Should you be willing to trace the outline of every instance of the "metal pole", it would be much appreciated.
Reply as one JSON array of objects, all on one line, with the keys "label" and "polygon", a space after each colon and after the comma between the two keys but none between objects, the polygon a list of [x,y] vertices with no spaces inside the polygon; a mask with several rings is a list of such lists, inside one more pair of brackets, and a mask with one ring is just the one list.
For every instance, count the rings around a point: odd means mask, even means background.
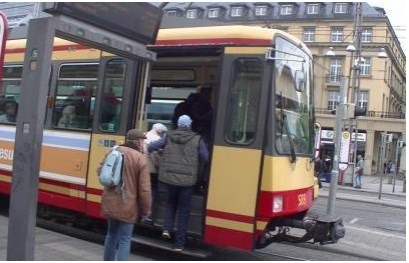
[{"label": "metal pole", "polygon": [[55,23],[49,18],[42,18],[40,19],[32,19],[29,25],[27,43],[25,54],[22,78],[22,84],[20,102],[20,106],[17,121],[13,163],[8,226],[7,260],[11,261],[34,260],[35,234],[39,177],[42,139],[46,108],[46,102],[51,64],[51,57],[55,28]]},{"label": "metal pole", "polygon": [[343,121],[345,101],[344,87],[345,83],[345,77],[341,77],[340,82],[340,97],[341,99],[339,104],[336,109],[336,123],[335,144],[334,157],[331,174],[331,179],[329,193],[328,204],[327,209],[327,213],[334,216],[335,209],[336,193],[338,181],[339,169],[339,157],[341,142],[341,136],[343,125]]},{"label": "metal pole", "polygon": [[[352,83],[352,92],[350,102],[354,104],[358,107],[359,105],[359,100],[358,98],[360,90],[360,65],[362,42],[361,44],[362,26],[363,19],[362,12],[362,2],[356,3],[355,29],[354,36],[354,45],[356,50],[351,58],[351,64],[353,65],[352,70],[353,74]],[[353,126],[355,123],[355,132],[354,149],[352,157],[353,169],[351,179],[352,177],[352,187],[354,184],[354,179],[357,162],[356,163],[357,149],[358,144],[357,141],[358,125],[358,121],[355,116],[354,119],[350,121],[349,133],[352,134]]]},{"label": "metal pole", "polygon": [[393,178],[393,187],[392,192],[394,193],[395,191],[396,179],[398,167],[397,165],[398,163],[398,158],[400,149],[399,144],[400,140],[398,139],[396,142],[395,160],[395,166]]},{"label": "metal pole", "polygon": [[[381,163],[382,167],[383,167],[385,151],[386,137],[387,133],[385,131],[381,136]],[[378,199],[381,199],[382,192],[383,174],[385,173],[381,172],[380,183],[379,188],[379,192]]]}]

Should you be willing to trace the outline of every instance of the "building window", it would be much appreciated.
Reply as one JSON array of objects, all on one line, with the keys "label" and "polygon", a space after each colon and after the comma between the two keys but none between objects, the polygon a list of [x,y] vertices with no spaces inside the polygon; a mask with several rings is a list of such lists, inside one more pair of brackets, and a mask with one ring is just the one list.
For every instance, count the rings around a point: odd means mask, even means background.
[{"label": "building window", "polygon": [[213,8],[209,9],[208,13],[208,17],[211,18],[215,18],[219,17],[219,8]]},{"label": "building window", "polygon": [[342,60],[340,59],[331,59],[330,70],[330,82],[338,82],[340,81],[340,77],[342,74]]},{"label": "building window", "polygon": [[291,5],[282,5],[281,7],[280,14],[283,15],[292,15],[293,13],[293,6]]},{"label": "building window", "polygon": [[357,102],[357,104],[358,108],[367,109],[368,109],[368,101],[369,95],[368,91],[360,91],[358,95]]},{"label": "building window", "polygon": [[337,27],[333,27],[335,28],[331,28],[331,42],[342,42],[343,40],[343,28]]},{"label": "building window", "polygon": [[267,14],[267,6],[256,6],[255,11],[255,15],[258,16],[266,16]]},{"label": "building window", "polygon": [[364,28],[362,31],[361,37],[361,41],[364,43],[371,43],[372,41],[373,36],[373,32],[372,28]]},{"label": "building window", "polygon": [[360,75],[363,76],[368,76],[370,75],[371,67],[371,59],[369,58],[363,58],[365,59],[360,62],[359,63],[360,71]]},{"label": "building window", "polygon": [[232,7],[231,12],[231,16],[234,17],[239,17],[243,15],[243,7]]},{"label": "building window", "polygon": [[319,14],[319,4],[308,4],[307,7],[307,14],[311,15],[314,14]]},{"label": "building window", "polygon": [[335,3],[334,9],[334,13],[337,14],[346,14],[347,12],[347,3]]},{"label": "building window", "polygon": [[314,42],[315,40],[315,28],[304,28],[304,42]]},{"label": "building window", "polygon": [[167,11],[167,15],[170,16],[176,16],[177,14],[177,12],[175,11]]},{"label": "building window", "polygon": [[192,19],[193,19],[197,18],[198,14],[197,9],[193,9],[191,10],[187,10],[187,12],[186,17]]},{"label": "building window", "polygon": [[339,103],[340,98],[339,91],[329,91],[328,94],[328,104],[327,109],[331,111],[336,109],[336,108]]}]

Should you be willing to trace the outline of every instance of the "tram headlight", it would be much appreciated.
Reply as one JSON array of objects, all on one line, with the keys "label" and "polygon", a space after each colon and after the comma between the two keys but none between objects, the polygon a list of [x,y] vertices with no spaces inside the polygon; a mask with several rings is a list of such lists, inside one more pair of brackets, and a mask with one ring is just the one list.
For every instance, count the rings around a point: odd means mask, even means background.
[{"label": "tram headlight", "polygon": [[279,195],[278,196],[274,196],[273,201],[273,206],[272,208],[273,212],[281,212],[283,209],[283,196]]}]

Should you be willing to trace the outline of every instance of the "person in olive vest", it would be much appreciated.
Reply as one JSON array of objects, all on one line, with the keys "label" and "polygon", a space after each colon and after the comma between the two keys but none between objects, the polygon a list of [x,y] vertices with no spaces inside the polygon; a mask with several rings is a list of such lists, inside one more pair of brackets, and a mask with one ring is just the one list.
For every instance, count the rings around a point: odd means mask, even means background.
[{"label": "person in olive vest", "polygon": [[174,248],[175,251],[182,251],[185,245],[187,228],[190,214],[191,201],[195,184],[196,184],[198,176],[199,158],[207,163],[209,156],[209,152],[201,136],[191,130],[192,120],[188,115],[183,115],[178,118],[177,129],[164,138],[151,143],[148,147],[148,152],[163,149],[161,164],[159,168],[159,181],[165,184],[168,192],[164,224],[162,237],[166,239],[171,239],[171,231],[173,231],[173,227],[176,214],[178,214],[178,222]]}]

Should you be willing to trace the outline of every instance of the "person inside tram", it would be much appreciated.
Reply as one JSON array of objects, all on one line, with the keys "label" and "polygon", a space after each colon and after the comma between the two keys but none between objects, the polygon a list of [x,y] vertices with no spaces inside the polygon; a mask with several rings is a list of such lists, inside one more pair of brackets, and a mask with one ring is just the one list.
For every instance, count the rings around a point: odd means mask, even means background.
[{"label": "person inside tram", "polygon": [[174,130],[177,129],[177,121],[179,117],[183,115],[189,115],[192,119],[192,130],[202,136],[204,142],[208,144],[210,140],[213,114],[213,110],[211,105],[207,97],[209,97],[207,93],[209,92],[210,88],[202,88],[200,93],[191,93],[185,101],[178,104],[175,108],[172,120]]},{"label": "person inside tram", "polygon": [[71,105],[66,105],[68,106],[65,106],[62,112],[62,116],[59,121],[57,127],[62,128],[77,128],[78,126],[78,122],[76,118],[76,111],[75,106]]},{"label": "person inside tram", "polygon": [[5,113],[1,115],[0,116],[0,122],[5,123],[15,123],[16,121],[18,110],[18,103],[13,99],[15,98],[10,98],[12,99],[7,99],[5,103],[4,102]]}]

